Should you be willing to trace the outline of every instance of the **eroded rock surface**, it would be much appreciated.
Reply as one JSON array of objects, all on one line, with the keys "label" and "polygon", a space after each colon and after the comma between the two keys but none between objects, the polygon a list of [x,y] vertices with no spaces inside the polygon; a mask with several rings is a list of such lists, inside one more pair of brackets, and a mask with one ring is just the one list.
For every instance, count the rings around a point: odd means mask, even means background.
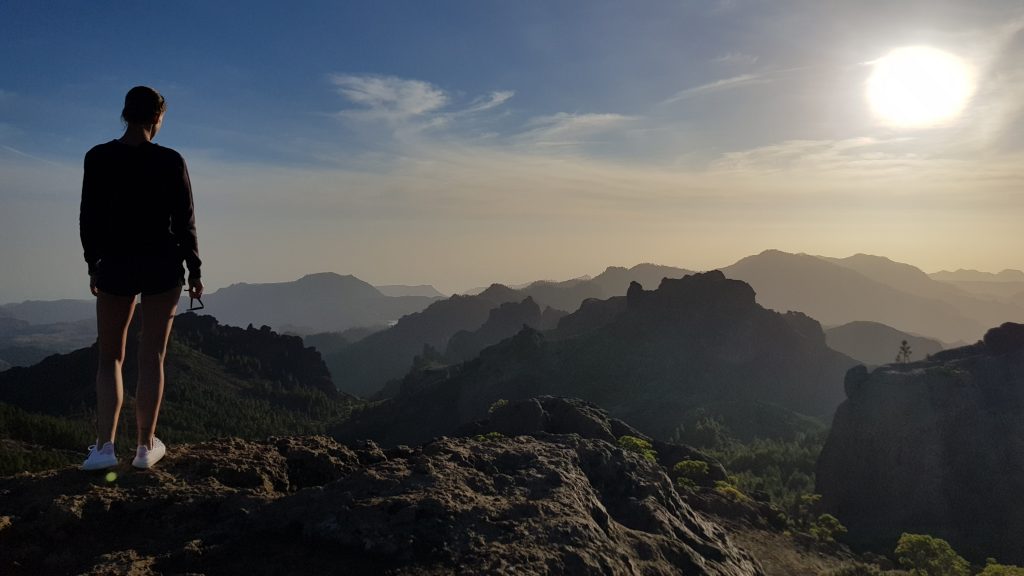
[{"label": "eroded rock surface", "polygon": [[442,438],[416,448],[401,446],[384,451],[372,442],[350,447],[323,437],[289,437],[257,442],[230,439],[171,448],[168,456],[155,470],[144,472],[121,465],[114,480],[70,468],[0,479],[0,572],[7,574],[320,574],[697,574],[739,576],[763,574],[755,562],[731,543],[721,528],[687,507],[660,466],[607,442],[571,434],[553,434],[542,438],[523,436],[486,440]]}]

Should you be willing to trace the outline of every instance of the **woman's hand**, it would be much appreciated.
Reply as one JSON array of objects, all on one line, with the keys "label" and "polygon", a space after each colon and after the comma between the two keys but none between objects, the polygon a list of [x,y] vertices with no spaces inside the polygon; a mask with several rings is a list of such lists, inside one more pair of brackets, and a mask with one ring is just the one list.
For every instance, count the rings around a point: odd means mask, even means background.
[{"label": "woman's hand", "polygon": [[188,281],[188,290],[190,298],[197,299],[201,298],[204,288],[201,279],[191,279],[191,277]]},{"label": "woman's hand", "polygon": [[90,291],[93,296],[98,296],[99,292],[97,285],[96,277],[93,273],[90,276]]}]

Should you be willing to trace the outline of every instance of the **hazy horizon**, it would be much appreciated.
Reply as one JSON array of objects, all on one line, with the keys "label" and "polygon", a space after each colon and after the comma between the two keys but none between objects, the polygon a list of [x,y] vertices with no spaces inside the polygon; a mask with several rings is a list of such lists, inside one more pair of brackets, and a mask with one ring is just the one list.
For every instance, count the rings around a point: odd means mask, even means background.
[{"label": "hazy horizon", "polygon": [[[467,4],[452,2],[338,6],[327,3],[288,8],[270,3],[176,7],[6,4],[0,10],[0,47],[11,56],[0,64],[0,302],[90,297],[77,229],[82,157],[91,146],[120,136],[119,110],[128,87],[147,84],[163,92],[170,106],[157,142],[183,152],[193,179],[204,281],[210,291],[237,282],[280,282],[323,270],[353,275],[373,284],[430,284],[446,294],[498,282],[514,284],[541,279],[562,280],[644,262],[700,270],[722,267],[766,249],[840,257],[866,252],[917,266],[925,271],[1024,269],[1024,195],[1024,8],[1018,2],[760,3],[725,0],[703,3]],[[956,86],[928,84],[928,94],[963,92],[963,102],[935,102],[931,118],[878,87],[877,75],[906,47],[936,49],[964,66]]]}]

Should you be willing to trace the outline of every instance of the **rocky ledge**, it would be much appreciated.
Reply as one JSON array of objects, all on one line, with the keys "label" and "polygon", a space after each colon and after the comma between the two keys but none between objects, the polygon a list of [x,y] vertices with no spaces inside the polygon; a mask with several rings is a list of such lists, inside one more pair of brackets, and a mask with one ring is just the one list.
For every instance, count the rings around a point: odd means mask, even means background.
[{"label": "rocky ledge", "polygon": [[731,542],[722,529],[686,505],[660,466],[605,440],[541,432],[534,436],[443,437],[416,448],[400,446],[385,451],[371,442],[349,447],[324,437],[286,437],[254,442],[231,439],[170,448],[169,456],[152,471],[137,471],[123,464],[110,475],[83,472],[72,468],[0,478],[0,571],[4,574],[321,574],[614,574],[761,575],[760,566]]}]

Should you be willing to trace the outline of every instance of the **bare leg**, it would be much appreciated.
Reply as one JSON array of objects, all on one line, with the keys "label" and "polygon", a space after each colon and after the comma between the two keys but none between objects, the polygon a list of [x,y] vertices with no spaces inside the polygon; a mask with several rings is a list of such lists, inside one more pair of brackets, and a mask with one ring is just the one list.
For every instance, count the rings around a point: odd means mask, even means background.
[{"label": "bare leg", "polygon": [[166,350],[181,289],[177,287],[166,292],[142,297],[142,333],[138,356],[139,369],[136,396],[136,414],[138,438],[138,445],[144,445],[151,449],[163,394],[164,384],[164,361]]},{"label": "bare leg", "polygon": [[127,332],[135,308],[135,296],[119,296],[98,292],[97,297],[97,325],[99,358],[96,379],[97,409],[97,434],[98,446],[114,441],[123,398],[122,365],[124,360]]}]

